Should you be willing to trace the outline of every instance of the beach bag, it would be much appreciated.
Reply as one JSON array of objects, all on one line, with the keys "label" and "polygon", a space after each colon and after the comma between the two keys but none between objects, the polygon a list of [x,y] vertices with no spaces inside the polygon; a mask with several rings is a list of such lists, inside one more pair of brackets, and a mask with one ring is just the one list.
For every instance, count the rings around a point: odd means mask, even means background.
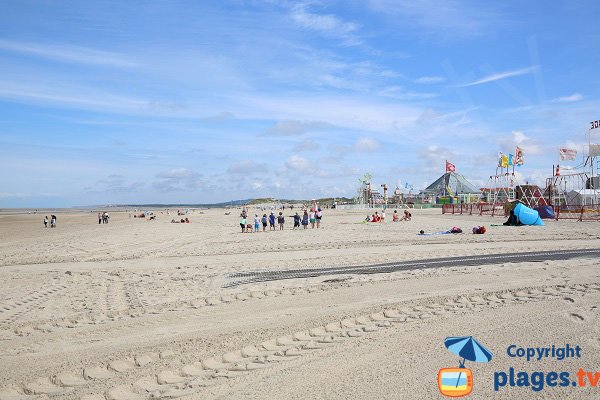
[{"label": "beach bag", "polygon": [[461,228],[455,226],[451,228],[450,233],[461,233],[463,232]]}]

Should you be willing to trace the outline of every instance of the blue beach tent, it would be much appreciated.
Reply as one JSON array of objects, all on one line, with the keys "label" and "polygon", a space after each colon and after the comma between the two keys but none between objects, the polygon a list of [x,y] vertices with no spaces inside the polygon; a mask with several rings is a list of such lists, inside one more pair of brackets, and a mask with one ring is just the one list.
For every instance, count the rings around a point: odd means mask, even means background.
[{"label": "blue beach tent", "polygon": [[520,222],[524,225],[539,225],[543,227],[544,223],[540,217],[538,211],[532,209],[523,205],[523,204],[519,203],[514,207],[514,212]]}]

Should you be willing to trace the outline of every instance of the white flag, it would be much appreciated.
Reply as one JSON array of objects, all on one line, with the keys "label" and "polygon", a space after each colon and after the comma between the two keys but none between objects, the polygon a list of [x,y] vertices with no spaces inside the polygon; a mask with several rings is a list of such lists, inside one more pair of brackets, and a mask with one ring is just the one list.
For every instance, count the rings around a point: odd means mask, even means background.
[{"label": "white flag", "polygon": [[576,149],[561,148],[559,149],[560,159],[561,161],[576,160],[577,153]]}]

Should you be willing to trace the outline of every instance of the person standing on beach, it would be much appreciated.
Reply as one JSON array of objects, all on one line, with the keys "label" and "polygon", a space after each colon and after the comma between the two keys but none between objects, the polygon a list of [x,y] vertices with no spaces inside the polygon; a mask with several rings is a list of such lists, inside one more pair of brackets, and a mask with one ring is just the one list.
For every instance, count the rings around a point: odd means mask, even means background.
[{"label": "person standing on beach", "polygon": [[102,222],[102,214],[100,211],[98,214],[98,223],[101,224]]},{"label": "person standing on beach", "polygon": [[44,225],[46,229],[48,226],[48,218],[46,215],[44,219]]},{"label": "person standing on beach", "polygon": [[261,222],[262,222],[263,230],[264,233],[266,230],[267,225],[268,221],[267,215],[265,214],[263,214]]},{"label": "person standing on beach", "polygon": [[308,229],[307,228],[309,222],[309,218],[308,214],[306,210],[304,210],[304,213],[302,219],[302,224],[304,229]]},{"label": "person standing on beach", "polygon": [[273,211],[270,212],[269,218],[270,230],[276,230],[275,227],[275,216]]},{"label": "person standing on beach", "polygon": [[316,223],[317,229],[320,228],[321,221],[322,217],[322,211],[320,207],[319,207],[315,216],[316,220]]},{"label": "person standing on beach", "polygon": [[244,217],[244,213],[243,213],[239,216],[241,217],[240,221],[240,225],[242,229],[242,233],[245,233],[246,231],[246,225],[247,221],[245,215]]},{"label": "person standing on beach", "polygon": [[294,223],[293,230],[300,227],[300,222],[301,218],[297,211],[293,217],[294,219]]},{"label": "person standing on beach", "polygon": [[384,223],[386,215],[385,212],[385,207],[382,211],[381,218],[381,223]]},{"label": "person standing on beach", "polygon": [[256,233],[260,231],[260,219],[258,215],[259,214],[255,214],[254,221],[254,232]]},{"label": "person standing on beach", "polygon": [[51,228],[55,228],[56,226],[56,219],[57,219],[55,215],[51,215],[51,217],[50,224]]},{"label": "person standing on beach", "polygon": [[284,228],[285,219],[282,212],[279,212],[279,216],[277,218],[279,226],[279,230],[283,230]]},{"label": "person standing on beach", "polygon": [[315,221],[316,223],[315,216],[315,211],[312,207],[310,210],[309,218],[311,226],[311,229],[314,229],[315,227]]}]

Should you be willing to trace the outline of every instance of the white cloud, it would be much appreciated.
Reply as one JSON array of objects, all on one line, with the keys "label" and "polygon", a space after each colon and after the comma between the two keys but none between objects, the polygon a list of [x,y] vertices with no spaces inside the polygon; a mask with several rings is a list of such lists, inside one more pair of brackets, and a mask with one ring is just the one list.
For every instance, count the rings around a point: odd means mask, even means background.
[{"label": "white cloud", "polygon": [[234,174],[244,175],[248,175],[264,173],[268,172],[268,168],[267,168],[266,164],[258,162],[251,160],[241,160],[243,161],[236,162],[230,165],[227,172]]},{"label": "white cloud", "polygon": [[308,6],[304,4],[300,4],[293,7],[291,15],[295,23],[302,27],[312,30],[320,32],[327,35],[342,38],[345,45],[356,45],[362,42],[355,34],[359,27],[357,23],[347,22],[332,14],[319,14],[307,11]]},{"label": "white cloud", "polygon": [[583,100],[584,96],[579,93],[574,93],[573,95],[559,97],[553,100],[556,102],[575,102]]},{"label": "white cloud", "polygon": [[295,146],[294,145],[293,151],[297,152],[308,151],[314,151],[319,149],[320,147],[319,143],[316,142],[312,140],[304,140],[300,142]]},{"label": "white cloud", "polygon": [[329,124],[317,121],[282,120],[278,122],[273,126],[268,129],[265,133],[268,135],[277,135],[290,136],[301,135],[308,132],[312,131],[316,131],[324,129],[331,127]]},{"label": "white cloud", "polygon": [[525,68],[516,70],[502,72],[490,75],[469,83],[463,84],[458,87],[466,87],[478,85],[496,81],[507,78],[512,77],[519,76],[532,73],[537,70],[537,66],[533,66]]},{"label": "white cloud", "polygon": [[92,187],[86,189],[93,192],[101,190],[106,192],[115,193],[128,193],[137,191],[146,185],[145,183],[140,181],[132,182],[127,182],[124,176],[116,174],[112,174],[102,179],[97,182],[96,186]]},{"label": "white cloud", "polygon": [[185,191],[189,192],[194,191],[204,186],[204,184],[199,173],[193,170],[186,168],[175,168],[157,175],[157,181],[152,185],[161,192],[181,191]]},{"label": "white cloud", "polygon": [[524,152],[526,158],[528,154],[529,155],[537,155],[543,153],[543,147],[535,140],[520,131],[513,131],[509,137],[504,137],[499,139],[498,141],[502,148],[501,151],[512,153],[514,150],[515,145],[520,147]]},{"label": "white cloud", "polygon": [[360,138],[356,141],[354,145],[354,149],[357,151],[366,152],[371,152],[376,150],[380,147],[380,143],[375,140],[371,138],[368,138],[364,137],[366,138]]},{"label": "white cloud", "polygon": [[307,172],[311,170],[311,162],[307,159],[297,155],[292,155],[286,160],[285,164],[289,169],[298,171],[303,172]]},{"label": "white cloud", "polygon": [[415,83],[422,84],[432,84],[444,82],[446,78],[439,76],[425,76],[419,78],[415,80]]}]

